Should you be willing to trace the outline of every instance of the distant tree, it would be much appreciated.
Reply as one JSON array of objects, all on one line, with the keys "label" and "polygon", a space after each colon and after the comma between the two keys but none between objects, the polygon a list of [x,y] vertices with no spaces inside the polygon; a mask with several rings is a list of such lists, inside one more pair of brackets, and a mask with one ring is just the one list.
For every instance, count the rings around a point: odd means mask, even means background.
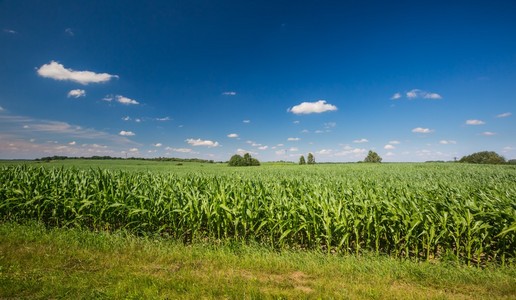
[{"label": "distant tree", "polygon": [[305,158],[302,154],[299,160],[299,165],[303,165],[306,164]]},{"label": "distant tree", "polygon": [[246,153],[243,157],[237,154],[233,155],[230,159],[228,165],[231,166],[259,166],[260,162],[256,159],[251,157],[250,153]]},{"label": "distant tree", "polygon": [[509,164],[512,164],[516,165],[516,159],[510,159],[510,161],[509,159],[507,163]]},{"label": "distant tree", "polygon": [[307,158],[307,164],[315,164],[315,158],[312,153],[308,153]]},{"label": "distant tree", "polygon": [[462,157],[459,161],[459,162],[466,163],[487,164],[502,164],[506,162],[504,157],[492,151],[484,151],[480,152],[477,152],[467,156]]},{"label": "distant tree", "polygon": [[368,154],[364,160],[364,162],[371,163],[381,163],[382,159],[377,153],[371,150],[368,153]]}]

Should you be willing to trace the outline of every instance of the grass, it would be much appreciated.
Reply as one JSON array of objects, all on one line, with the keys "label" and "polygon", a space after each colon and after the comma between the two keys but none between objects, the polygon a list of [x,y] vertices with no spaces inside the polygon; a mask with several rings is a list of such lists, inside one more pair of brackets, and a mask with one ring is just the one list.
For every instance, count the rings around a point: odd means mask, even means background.
[{"label": "grass", "polygon": [[224,243],[208,242],[196,242],[186,246],[179,242],[151,237],[138,237],[119,231],[114,233],[94,232],[78,229],[48,229],[36,223],[22,224],[7,222],[0,225],[0,298],[35,299],[61,298],[72,299],[138,299],[142,298],[171,299],[332,299],[516,299],[516,269],[512,267],[493,267],[479,268],[443,262],[419,262],[372,255],[352,256],[328,255],[313,251],[277,252],[259,245],[246,245],[229,241]]}]

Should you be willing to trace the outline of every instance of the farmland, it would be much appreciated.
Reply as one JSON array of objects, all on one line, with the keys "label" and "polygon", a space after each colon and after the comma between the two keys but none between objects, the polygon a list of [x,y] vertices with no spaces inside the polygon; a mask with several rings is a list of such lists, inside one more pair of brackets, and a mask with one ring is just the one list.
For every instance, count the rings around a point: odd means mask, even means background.
[{"label": "farmland", "polygon": [[366,253],[419,260],[453,260],[461,264],[481,266],[488,264],[513,265],[516,255],[516,168],[512,166],[489,166],[454,164],[360,164],[304,166],[272,164],[254,168],[232,168],[219,164],[185,164],[134,162],[97,162],[96,166],[78,161],[59,165],[26,163],[2,165],[0,175],[0,216],[3,221],[37,221],[48,227],[72,227],[100,231],[124,230],[142,236],[155,235],[189,244],[198,241],[235,241],[260,244],[276,250],[311,250],[330,254],[359,255]]}]

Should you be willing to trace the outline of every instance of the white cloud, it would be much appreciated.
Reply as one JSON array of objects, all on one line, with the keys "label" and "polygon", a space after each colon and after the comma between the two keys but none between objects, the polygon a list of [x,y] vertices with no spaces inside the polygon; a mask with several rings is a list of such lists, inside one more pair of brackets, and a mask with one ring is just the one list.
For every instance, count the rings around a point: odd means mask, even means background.
[{"label": "white cloud", "polygon": [[298,124],[301,122],[298,120],[294,121],[293,120],[293,124]]},{"label": "white cloud", "polygon": [[321,113],[329,111],[336,111],[337,109],[336,105],[329,104],[324,100],[320,100],[316,102],[303,102],[300,104],[288,109],[288,111],[293,113],[296,114],[302,114]]},{"label": "white cloud", "polygon": [[69,99],[71,97],[75,98],[84,97],[86,94],[85,90],[79,89],[73,89],[75,90],[70,90],[67,95]]},{"label": "white cloud", "polygon": [[290,137],[286,140],[291,141],[298,141],[301,139],[297,137]]},{"label": "white cloud", "polygon": [[268,148],[268,146],[261,146],[257,148],[260,150],[267,150]]},{"label": "white cloud", "polygon": [[73,36],[75,35],[71,28],[66,28],[65,31],[65,33],[69,35],[69,36]]},{"label": "white cloud", "polygon": [[125,97],[121,95],[117,95],[116,97],[116,101],[122,104],[127,105],[135,105],[139,104],[139,102],[135,100]]},{"label": "white cloud", "polygon": [[300,132],[302,133],[309,133],[309,130],[305,129]]},{"label": "white cloud", "polygon": [[328,155],[332,154],[333,150],[331,149],[322,149],[320,150],[315,152],[316,154],[321,155]]},{"label": "white cloud", "polygon": [[4,32],[10,34],[17,34],[17,31],[10,29],[3,29]]},{"label": "white cloud", "polygon": [[495,117],[499,118],[503,118],[511,116],[513,114],[510,112],[507,112],[500,114]]},{"label": "white cloud", "polygon": [[324,127],[327,129],[336,127],[336,122],[326,122],[328,123],[324,123]]},{"label": "white cloud", "polygon": [[167,121],[171,120],[171,118],[167,116],[168,117],[159,118],[154,119],[157,121]]},{"label": "white cloud", "polygon": [[193,139],[191,138],[184,141],[193,146],[206,146],[211,148],[212,147],[218,147],[220,143],[209,140]]},{"label": "white cloud", "polygon": [[395,146],[391,145],[392,144],[388,144],[384,146],[384,149],[388,150],[392,150],[395,149]]},{"label": "white cloud", "polygon": [[365,143],[369,142],[367,139],[363,138],[362,139],[358,139],[353,141],[353,143]]},{"label": "white cloud", "polygon": [[234,133],[230,133],[232,134],[228,134],[227,137],[232,138],[238,138],[239,137],[238,134]]},{"label": "white cloud", "polygon": [[278,147],[283,147],[284,145],[285,144],[280,144],[282,143],[275,145]]},{"label": "white cloud", "polygon": [[166,147],[165,149],[169,151],[171,151],[181,153],[195,153],[192,149],[186,148],[176,148]]},{"label": "white cloud", "polygon": [[401,98],[403,96],[399,93],[395,93],[391,98],[391,100],[396,100]]},{"label": "white cloud", "polygon": [[322,130],[316,130],[315,133],[317,134],[324,133],[324,131]]},{"label": "white cloud", "polygon": [[242,120],[244,121],[242,122],[247,124],[251,122],[250,120]]},{"label": "white cloud", "polygon": [[416,133],[429,133],[433,132],[433,130],[428,128],[424,128],[418,127],[411,130],[413,131],[411,132]]},{"label": "white cloud", "polygon": [[444,145],[451,144],[456,144],[456,141],[452,140],[440,140],[439,143]]},{"label": "white cloud", "polygon": [[134,152],[132,153],[137,152],[140,150],[137,148],[132,148],[128,150],[130,151],[128,152]]},{"label": "white cloud", "polygon": [[97,73],[89,71],[74,71],[74,70],[66,68],[61,64],[52,60],[49,64],[45,64],[40,67],[37,72],[40,76],[57,80],[67,80],[76,82],[81,84],[86,85],[90,83],[99,83],[106,82],[114,78],[118,78],[118,75],[113,75],[106,73]]},{"label": "white cloud", "polygon": [[485,122],[481,120],[471,119],[473,120],[466,120],[466,125],[481,125],[485,124]]},{"label": "white cloud", "polygon": [[135,121],[135,122],[140,123],[142,120],[140,118],[136,118]]},{"label": "white cloud", "polygon": [[72,145],[76,145],[76,142],[74,141],[70,142],[67,144]]},{"label": "white cloud", "polygon": [[286,154],[286,150],[279,150],[274,152],[276,153],[274,154],[278,155],[282,155]]},{"label": "white cloud", "polygon": [[235,96],[237,93],[233,91],[225,91],[227,92],[223,92],[222,95],[229,96]]},{"label": "white cloud", "polygon": [[388,157],[394,156],[396,155],[392,152],[389,152],[384,155],[386,156],[390,156]]},{"label": "white cloud", "polygon": [[418,98],[431,99],[437,100],[438,99],[442,99],[442,96],[436,93],[423,91],[424,90],[415,89],[410,90],[412,91],[406,92],[406,97],[409,99],[414,99]]},{"label": "white cloud", "polygon": [[493,136],[497,134],[493,132],[486,131],[486,132],[481,133],[481,135],[488,136]]},{"label": "white cloud", "polygon": [[400,144],[400,142],[396,140],[391,140],[393,141],[389,141],[388,143],[394,145]]},{"label": "white cloud", "polygon": [[153,144],[153,146],[157,147],[161,147],[162,145],[162,143],[155,143],[157,144]]},{"label": "white cloud", "polygon": [[292,147],[287,150],[291,152],[296,152],[300,150],[296,147]]},{"label": "white cloud", "polygon": [[128,116],[124,117],[121,119],[125,121],[129,121],[132,119]]},{"label": "white cloud", "polygon": [[122,130],[123,131],[120,131],[119,135],[124,136],[132,136],[136,135],[134,133],[130,131],[126,131]]},{"label": "white cloud", "polygon": [[442,96],[438,95],[440,94],[434,93],[426,93],[423,97],[423,98],[428,99],[442,99]]},{"label": "white cloud", "polygon": [[347,147],[344,147],[344,151],[342,151],[335,153],[335,156],[348,156],[350,155],[354,157],[358,157],[362,155],[367,152],[367,150],[363,148],[353,148],[349,146],[345,146]]},{"label": "white cloud", "polygon": [[247,153],[254,155],[257,155],[258,153],[251,151],[250,151],[243,149],[240,148],[236,150],[236,153],[240,155],[245,155]]}]

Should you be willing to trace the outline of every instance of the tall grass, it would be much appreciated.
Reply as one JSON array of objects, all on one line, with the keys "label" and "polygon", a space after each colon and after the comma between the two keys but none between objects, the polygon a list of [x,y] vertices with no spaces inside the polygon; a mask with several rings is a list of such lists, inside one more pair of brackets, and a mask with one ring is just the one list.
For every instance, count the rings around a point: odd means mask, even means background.
[{"label": "tall grass", "polygon": [[360,254],[364,251],[401,257],[414,257],[419,259],[454,258],[470,264],[482,264],[488,261],[504,263],[513,262],[516,256],[516,169],[512,167],[448,165],[400,165],[378,166],[353,165],[276,167],[251,170],[226,171],[219,174],[201,173],[182,174],[143,172],[112,171],[97,169],[84,170],[22,166],[5,166],[0,169],[0,218],[4,220],[37,220],[51,226],[63,226],[84,227],[96,230],[114,230],[122,228],[143,234],[159,234],[188,242],[195,239],[238,239],[255,241],[279,248],[319,249],[328,252]]}]

